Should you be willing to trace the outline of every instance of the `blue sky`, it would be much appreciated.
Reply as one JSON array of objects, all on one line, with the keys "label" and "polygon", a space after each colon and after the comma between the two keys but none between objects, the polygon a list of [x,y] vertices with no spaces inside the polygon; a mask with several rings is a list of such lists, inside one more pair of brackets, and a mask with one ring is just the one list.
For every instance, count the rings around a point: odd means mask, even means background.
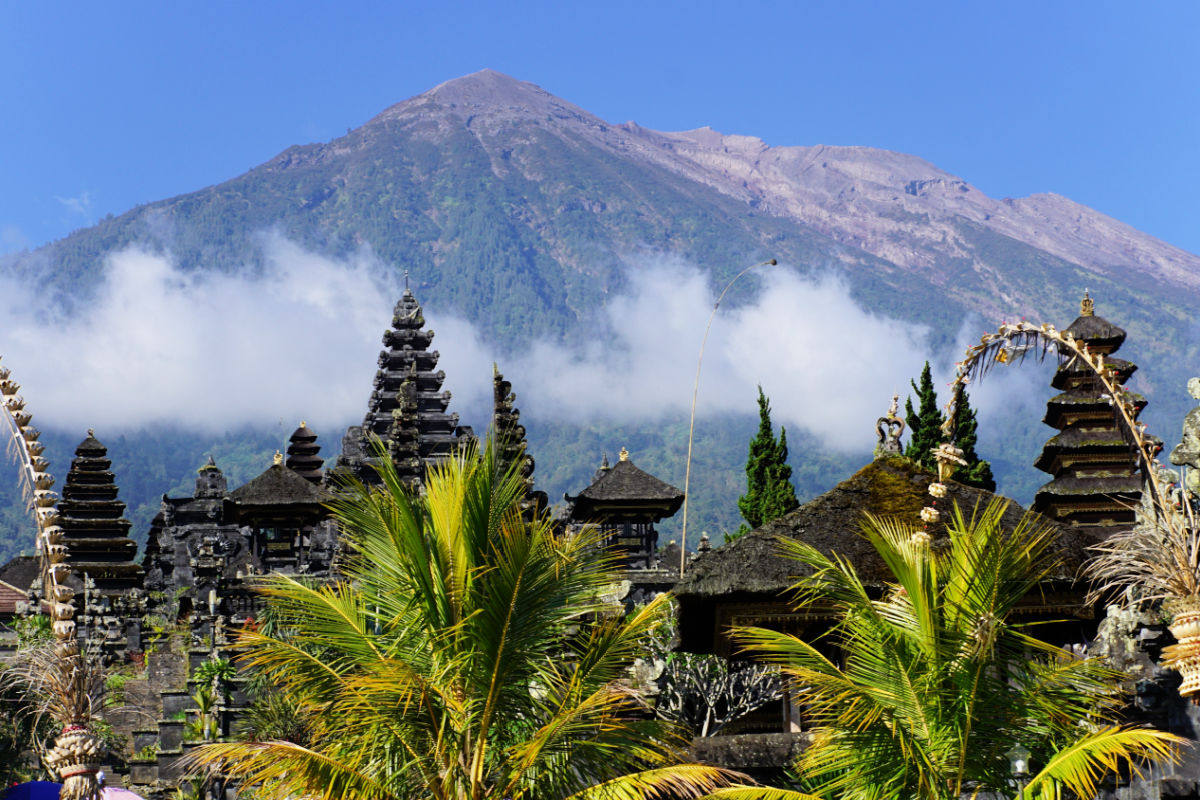
[{"label": "blue sky", "polygon": [[1200,253],[1194,185],[1200,168],[1200,4],[1194,2],[816,3],[702,2],[325,4],[294,2],[2,3],[0,14],[0,252],[41,244],[111,213],[231,178],[293,144],[331,139],[392,104],[454,77],[488,67],[534,83],[615,123],[631,119],[647,127],[674,131],[709,125],[723,132],[757,135],[773,145],[868,145],[917,154],[997,197],[1056,191],[1186,249]]}]

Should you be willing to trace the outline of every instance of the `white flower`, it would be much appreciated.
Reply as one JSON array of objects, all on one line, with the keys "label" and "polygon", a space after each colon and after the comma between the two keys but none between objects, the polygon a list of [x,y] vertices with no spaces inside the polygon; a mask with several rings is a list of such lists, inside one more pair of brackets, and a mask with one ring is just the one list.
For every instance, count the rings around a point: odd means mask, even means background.
[{"label": "white flower", "polygon": [[946,484],[938,482],[931,482],[928,487],[928,492],[932,497],[940,499],[945,497],[947,493],[947,488]]},{"label": "white flower", "polygon": [[934,450],[933,455],[936,461],[949,464],[951,463],[964,466],[968,463],[963,459],[963,451],[952,444],[948,442],[943,442]]},{"label": "white flower", "polygon": [[940,513],[936,508],[930,507],[923,507],[920,513],[921,520],[926,523],[934,523],[938,521],[940,517]]},{"label": "white flower", "polygon": [[921,547],[925,547],[929,545],[932,539],[932,537],[927,533],[923,531],[920,531],[913,534],[911,538],[914,545]]}]

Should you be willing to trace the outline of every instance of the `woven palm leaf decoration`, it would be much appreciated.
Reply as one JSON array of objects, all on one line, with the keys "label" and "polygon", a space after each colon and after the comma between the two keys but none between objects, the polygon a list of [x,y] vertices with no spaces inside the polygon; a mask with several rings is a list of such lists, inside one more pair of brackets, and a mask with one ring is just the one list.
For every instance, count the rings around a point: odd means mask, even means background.
[{"label": "woven palm leaf decoration", "polygon": [[1024,322],[1003,325],[995,332],[985,333],[958,363],[941,433],[951,447],[958,402],[964,386],[985,376],[996,365],[1017,364],[1031,354],[1040,359],[1053,354],[1062,365],[1086,369],[1093,377],[1095,391],[1111,405],[1117,426],[1136,455],[1148,497],[1147,507],[1139,511],[1142,524],[1116,534],[1092,549],[1097,553],[1086,566],[1094,585],[1089,598],[1094,601],[1123,591],[1135,602],[1162,601],[1174,618],[1171,627],[1180,643],[1164,649],[1163,664],[1181,672],[1184,680],[1179,692],[1184,695],[1200,695],[1200,532],[1188,493],[1173,493],[1160,473],[1162,466],[1157,459],[1161,444],[1138,419],[1135,401],[1121,384],[1102,353],[1091,353],[1086,343],[1049,325]]},{"label": "woven palm leaf decoration", "polygon": [[54,747],[43,756],[46,764],[61,777],[63,784],[60,796],[64,800],[89,800],[100,797],[97,773],[105,748],[91,727],[96,691],[96,670],[81,652],[75,629],[74,591],[66,583],[71,568],[67,562],[67,550],[57,508],[58,495],[52,490],[55,482],[39,441],[40,432],[31,425],[32,417],[8,368],[0,364],[0,415],[9,431],[9,452],[18,465],[23,488],[32,510],[37,529],[37,550],[41,565],[43,585],[55,639],[54,662],[40,682],[50,695],[43,699],[45,708],[62,727]]}]

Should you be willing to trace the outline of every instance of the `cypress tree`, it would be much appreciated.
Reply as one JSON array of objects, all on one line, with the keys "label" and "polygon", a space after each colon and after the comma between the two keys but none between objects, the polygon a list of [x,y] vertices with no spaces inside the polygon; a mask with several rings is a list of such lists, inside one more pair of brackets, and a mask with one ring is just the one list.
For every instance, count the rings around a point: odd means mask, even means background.
[{"label": "cypress tree", "polygon": [[936,464],[932,456],[932,451],[942,440],[940,428],[943,421],[932,379],[930,363],[926,361],[920,376],[920,385],[909,381],[918,399],[920,409],[914,412],[912,397],[906,398],[906,420],[910,434],[910,442],[905,451],[905,456],[930,469],[936,469]]},{"label": "cypress tree", "polygon": [[737,535],[758,527],[796,508],[799,504],[790,480],[791,468],[787,463],[788,449],[786,439],[786,431],[782,429],[779,440],[775,440],[770,415],[769,401],[759,385],[758,403],[760,415],[760,422],[757,434],[750,442],[746,467],[747,483],[747,492],[739,498],[738,505],[746,524],[742,525]]},{"label": "cypress tree", "polygon": [[961,483],[994,492],[996,485],[989,462],[981,459],[974,448],[977,442],[977,420],[975,410],[970,407],[968,393],[963,389],[956,418],[955,443],[963,452],[967,465],[958,469],[954,475],[955,480]]}]

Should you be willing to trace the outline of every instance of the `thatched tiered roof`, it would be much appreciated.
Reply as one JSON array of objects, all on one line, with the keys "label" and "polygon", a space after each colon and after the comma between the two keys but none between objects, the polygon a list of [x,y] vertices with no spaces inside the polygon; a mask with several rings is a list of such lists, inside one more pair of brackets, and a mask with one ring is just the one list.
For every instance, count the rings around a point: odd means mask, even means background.
[{"label": "thatched tiered roof", "polygon": [[[779,538],[802,540],[826,554],[837,553],[851,562],[868,585],[882,589],[889,579],[889,570],[860,532],[865,513],[917,522],[921,509],[929,504],[928,485],[936,479],[934,474],[901,456],[880,457],[829,491],[786,515],[696,559],[675,591],[680,603],[682,649],[705,652],[711,648],[716,605],[787,604],[789,591],[805,568],[780,553]],[[990,492],[949,481],[947,497],[938,504],[945,510],[941,521],[929,527],[935,546],[947,536],[945,523],[955,503],[967,517],[999,498]],[[1041,517],[1036,522],[1061,531],[1055,549],[1061,565],[1054,575],[1059,586],[1071,586],[1085,558],[1087,541]],[[1002,523],[1006,530],[1014,530],[1026,512],[1013,501],[1004,513]],[[1077,613],[1077,608],[1063,608],[1063,613]]]}]

